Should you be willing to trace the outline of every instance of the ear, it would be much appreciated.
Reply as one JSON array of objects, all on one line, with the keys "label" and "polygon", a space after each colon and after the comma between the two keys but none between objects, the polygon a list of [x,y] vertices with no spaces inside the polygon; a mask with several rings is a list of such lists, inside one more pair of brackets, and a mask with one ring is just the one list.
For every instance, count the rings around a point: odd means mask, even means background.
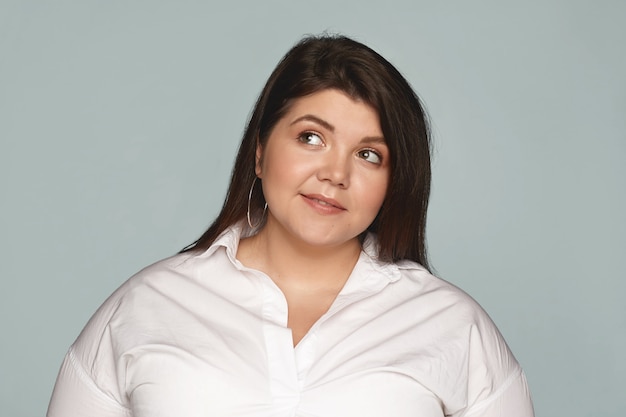
[{"label": "ear", "polygon": [[262,147],[258,139],[258,137],[256,142],[255,163],[255,172],[257,176],[257,177],[262,178],[262,151],[263,153]]}]

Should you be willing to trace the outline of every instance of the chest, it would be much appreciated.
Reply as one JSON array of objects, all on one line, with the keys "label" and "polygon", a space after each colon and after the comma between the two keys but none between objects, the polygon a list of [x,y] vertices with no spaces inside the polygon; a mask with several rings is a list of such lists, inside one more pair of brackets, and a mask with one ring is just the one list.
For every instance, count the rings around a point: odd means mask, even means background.
[{"label": "chest", "polygon": [[273,322],[261,312],[252,314],[221,306],[220,310],[226,314],[210,321],[195,320],[190,316],[176,318],[176,314],[163,315],[162,323],[169,333],[159,333],[159,329],[153,329],[150,336],[122,354],[119,365],[119,371],[129,407],[135,417],[188,416],[312,417],[317,416],[419,416],[428,417],[443,416],[438,380],[442,375],[442,363],[452,370],[450,357],[443,355],[433,357],[432,352],[423,348],[415,337],[392,326],[390,321],[381,321],[360,306],[345,309],[331,317],[316,321],[294,349],[292,331],[282,323]]},{"label": "chest", "polygon": [[351,367],[329,374],[327,379],[317,374],[314,380],[308,380],[306,373],[302,373],[295,359],[306,362],[305,354],[298,358],[290,357],[287,350],[268,355],[263,362],[261,354],[257,358],[262,361],[256,368],[235,366],[230,362],[217,361],[209,357],[153,347],[150,352],[146,351],[136,356],[129,369],[127,392],[131,409],[135,417],[154,417],[178,415],[193,417],[216,415],[223,416],[278,417],[285,416],[318,417],[341,416],[378,417],[388,415],[400,417],[409,416],[438,417],[443,416],[440,402],[434,394],[404,372],[402,368],[390,366]]},{"label": "chest", "polygon": [[[172,291],[158,291],[153,294],[168,294],[167,304],[161,299],[134,299],[123,307],[130,309],[111,325],[112,338],[125,341],[117,346],[117,378],[134,417],[187,416],[290,416],[294,417],[337,416],[442,416],[443,400],[456,402],[458,378],[451,370],[463,369],[464,356],[456,349],[445,351],[439,345],[433,353],[432,331],[441,325],[416,316],[414,307],[404,303],[386,303],[380,293],[370,292],[343,294],[336,298],[327,312],[314,310],[299,343],[294,347],[294,335],[289,325],[289,311],[286,298],[272,286],[249,286],[249,291],[233,293],[227,297],[221,292],[193,287],[193,296]],[[441,384],[442,379],[452,384],[448,387]],[[134,305],[142,305],[141,310],[135,310]]]}]

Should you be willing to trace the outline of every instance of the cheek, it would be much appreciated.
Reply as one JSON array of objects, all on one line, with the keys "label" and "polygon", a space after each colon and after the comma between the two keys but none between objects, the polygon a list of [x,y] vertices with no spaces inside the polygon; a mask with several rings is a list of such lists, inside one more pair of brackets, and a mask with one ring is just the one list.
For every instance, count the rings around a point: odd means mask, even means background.
[{"label": "cheek", "polygon": [[261,164],[263,191],[267,202],[273,209],[277,209],[276,204],[284,200],[297,193],[300,189],[302,184],[307,177],[305,164],[294,163],[293,159],[287,159],[288,163],[285,162],[285,158],[283,158],[283,163],[273,155],[268,154]]},{"label": "cheek", "polygon": [[313,169],[313,165],[310,158],[299,158],[298,155],[288,154],[284,153],[279,155],[269,154],[263,159],[261,164],[262,178],[272,182],[288,184],[302,179],[310,175]]},{"label": "cheek", "polygon": [[383,203],[385,198],[388,185],[388,181],[387,178],[370,178],[359,183],[359,192],[361,202],[364,208],[367,208],[371,215],[376,215]]}]

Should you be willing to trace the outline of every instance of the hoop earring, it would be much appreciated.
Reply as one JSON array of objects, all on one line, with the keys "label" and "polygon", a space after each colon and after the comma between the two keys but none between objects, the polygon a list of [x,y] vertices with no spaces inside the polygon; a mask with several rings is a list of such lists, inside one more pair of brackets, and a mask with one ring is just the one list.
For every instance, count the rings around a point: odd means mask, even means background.
[{"label": "hoop earring", "polygon": [[249,192],[247,208],[247,222],[251,229],[254,229],[260,225],[263,221],[267,207],[267,202],[265,203],[261,219],[256,225],[253,225],[251,219],[251,199],[253,191],[257,178],[256,175],[253,181]]}]

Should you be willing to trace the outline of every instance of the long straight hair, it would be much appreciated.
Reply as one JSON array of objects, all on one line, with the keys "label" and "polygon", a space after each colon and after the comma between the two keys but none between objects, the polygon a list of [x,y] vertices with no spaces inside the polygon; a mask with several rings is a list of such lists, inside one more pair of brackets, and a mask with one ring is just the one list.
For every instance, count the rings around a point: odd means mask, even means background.
[{"label": "long straight hair", "polygon": [[406,259],[415,261],[428,269],[425,228],[431,181],[430,136],[427,118],[419,99],[409,84],[393,65],[373,50],[361,43],[346,37],[325,35],[306,37],[294,46],[282,59],[272,73],[257,100],[239,148],[225,201],[217,218],[198,240],[182,251],[199,251],[207,249],[226,228],[245,219],[248,205],[253,216],[259,218],[265,206],[260,185],[248,204],[249,192],[255,178],[255,159],[257,145],[264,147],[274,126],[286,113],[296,99],[327,89],[340,90],[356,100],[361,100],[374,108],[378,113],[383,134],[390,152],[391,160],[390,181],[384,201],[378,214],[367,230],[377,234],[379,245],[379,259],[391,262]]}]

